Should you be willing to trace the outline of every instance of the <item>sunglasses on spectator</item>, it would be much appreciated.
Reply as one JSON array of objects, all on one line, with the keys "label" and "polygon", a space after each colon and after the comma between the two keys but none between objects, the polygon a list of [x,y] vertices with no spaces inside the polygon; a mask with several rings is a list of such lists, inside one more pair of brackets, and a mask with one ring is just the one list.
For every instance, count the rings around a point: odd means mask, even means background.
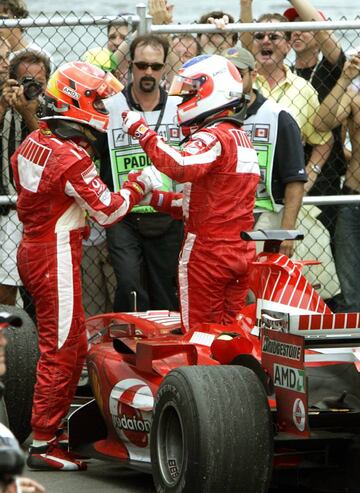
[{"label": "sunglasses on spectator", "polygon": [[146,70],[150,67],[153,71],[159,71],[164,67],[164,63],[149,63],[141,61],[132,63],[140,70]]},{"label": "sunglasses on spectator", "polygon": [[286,38],[285,37],[285,36],[278,34],[274,33],[270,33],[259,32],[255,33],[254,33],[253,37],[257,40],[262,40],[266,37],[267,35],[270,41],[275,41]]}]

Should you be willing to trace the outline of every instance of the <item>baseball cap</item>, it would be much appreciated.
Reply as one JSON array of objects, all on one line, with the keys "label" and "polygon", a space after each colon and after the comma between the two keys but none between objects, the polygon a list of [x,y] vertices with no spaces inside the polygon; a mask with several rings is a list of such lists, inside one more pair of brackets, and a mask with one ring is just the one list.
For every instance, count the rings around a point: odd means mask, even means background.
[{"label": "baseball cap", "polygon": [[[298,19],[299,15],[296,9],[292,7],[290,8],[289,8],[282,14],[291,22],[293,22],[297,17]],[[327,20],[326,16],[325,15],[322,11],[318,10],[318,12],[322,18],[323,20]]]},{"label": "baseball cap", "polygon": [[256,62],[254,56],[247,50],[243,48],[232,47],[225,50],[222,55],[233,63],[237,68],[241,69],[245,69],[250,68],[248,69],[254,70]]},{"label": "baseball cap", "polygon": [[83,61],[94,65],[98,67],[107,72],[115,70],[117,68],[118,64],[114,55],[109,49],[105,48],[98,47],[88,50],[83,56]]}]

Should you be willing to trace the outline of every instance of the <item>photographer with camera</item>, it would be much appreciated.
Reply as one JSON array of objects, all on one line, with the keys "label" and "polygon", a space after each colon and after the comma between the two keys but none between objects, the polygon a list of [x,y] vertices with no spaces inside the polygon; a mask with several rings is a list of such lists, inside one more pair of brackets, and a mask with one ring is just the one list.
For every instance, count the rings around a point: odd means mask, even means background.
[{"label": "photographer with camera", "polygon": [[38,128],[38,114],[40,102],[40,97],[43,93],[50,75],[50,61],[47,56],[40,52],[29,50],[23,50],[12,58],[9,67],[9,79],[4,83],[2,96],[8,104],[9,108],[15,110],[23,118],[21,140],[25,138],[27,134]]},{"label": "photographer with camera", "polygon": [[[38,117],[41,101],[50,73],[50,61],[46,55],[37,51],[23,50],[12,58],[9,65],[9,72],[2,87],[0,102],[0,164],[1,168],[0,177],[0,195],[16,195],[12,180],[12,174],[10,170],[10,157],[29,133],[38,128]],[[15,204],[0,207],[0,303],[14,305],[16,301],[17,288],[22,286],[18,272],[16,262],[17,247],[21,237],[21,227],[17,216]],[[20,289],[24,302],[24,307],[31,317],[34,318],[34,311],[22,288]]]},{"label": "photographer with camera", "polygon": [[[25,462],[24,454],[12,432],[0,422],[0,493],[44,493],[44,488],[37,482],[29,478],[25,478],[20,476],[23,470]],[[21,326],[22,320],[18,317],[6,312],[0,312],[0,379],[6,372],[5,350],[7,342],[4,331],[10,324],[14,326]],[[3,384],[0,380],[0,400],[4,389]]]}]

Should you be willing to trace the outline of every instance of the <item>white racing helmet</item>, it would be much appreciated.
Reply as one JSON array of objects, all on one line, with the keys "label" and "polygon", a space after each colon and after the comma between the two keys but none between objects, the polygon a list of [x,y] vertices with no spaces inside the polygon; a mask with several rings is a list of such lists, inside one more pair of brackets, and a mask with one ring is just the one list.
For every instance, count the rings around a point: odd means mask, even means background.
[{"label": "white racing helmet", "polygon": [[182,66],[173,80],[169,90],[169,95],[181,96],[183,100],[178,106],[177,115],[179,125],[193,125],[201,122],[210,115],[218,113],[227,108],[236,108],[241,101],[243,90],[243,86],[241,76],[235,65],[224,57],[219,55],[201,55],[191,59]]}]

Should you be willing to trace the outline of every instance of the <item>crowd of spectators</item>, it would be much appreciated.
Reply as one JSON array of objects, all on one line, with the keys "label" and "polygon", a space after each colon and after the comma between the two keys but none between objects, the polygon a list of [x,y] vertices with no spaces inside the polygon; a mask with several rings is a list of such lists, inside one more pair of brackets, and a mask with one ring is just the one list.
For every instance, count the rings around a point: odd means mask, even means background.
[{"label": "crowd of spectators", "polygon": [[[356,162],[357,145],[354,136],[353,108],[357,106],[356,72],[357,64],[353,61],[351,75],[343,73],[345,54],[334,34],[328,31],[275,31],[238,33],[221,31],[228,23],[251,22],[321,21],[327,18],[307,0],[290,0],[292,5],[281,14],[269,12],[254,20],[252,12],[253,0],[240,0],[239,19],[221,10],[210,11],[198,18],[196,23],[216,25],[219,32],[193,34],[189,32],[139,40],[129,12],[121,12],[122,25],[109,23],[107,27],[107,42],[105,46],[92,45],[84,53],[82,59],[114,74],[127,88],[109,106],[112,125],[107,139],[100,142],[96,164],[101,175],[112,190],[117,190],[131,169],[140,169],[150,162],[137,144],[122,133],[115,117],[124,109],[134,109],[143,113],[147,122],[176,147],[182,138],[180,130],[173,123],[176,110],[175,98],[167,98],[166,92],[177,69],[190,59],[200,54],[220,53],[235,63],[250,88],[251,97],[245,127],[258,151],[263,180],[258,192],[256,215],[258,226],[294,228],[309,220],[314,229],[306,232],[313,242],[305,253],[289,242],[282,244],[283,253],[308,258],[325,255],[322,270],[330,274],[322,278],[324,295],[335,309],[360,310],[360,303],[355,302],[357,289],[352,280],[356,276],[348,260],[355,255],[357,238],[353,236],[350,242],[349,222],[343,215],[357,207],[330,205],[315,207],[301,207],[303,195],[331,195],[359,193]],[[181,243],[181,224],[146,206],[139,206],[123,221],[106,230],[91,222],[91,237],[84,241],[83,288],[85,309],[88,316],[105,311],[164,309],[177,309],[176,276],[177,259]],[[20,27],[0,28],[0,76],[1,80],[0,125],[2,129],[0,194],[4,196],[15,194],[8,165],[10,156],[29,132],[37,128],[42,94],[32,87],[31,81],[36,81],[43,89],[53,68],[47,52],[28,40],[28,34]],[[21,232],[14,204],[1,204],[0,224],[0,303],[14,304],[20,295],[27,310],[35,318],[31,300],[22,286],[16,267],[16,252]],[[276,133],[266,144],[255,136],[256,116],[264,104],[265,99],[273,102],[270,113],[279,115]],[[153,18],[153,24],[176,24],[176,10],[164,0],[148,0],[148,10]],[[0,0],[0,15],[2,19],[23,18],[30,14],[22,0]],[[353,151],[349,166],[344,153],[344,137],[347,131],[350,135]],[[29,99],[23,92],[29,82],[36,94]],[[319,236],[326,238],[325,247],[315,249]],[[328,106],[335,117],[323,118]],[[177,185],[163,178],[167,186],[175,190]],[[264,197],[270,197],[272,205],[264,207]],[[328,101],[333,89],[337,98]],[[344,93],[344,99],[337,95],[342,89]],[[341,112],[337,111],[342,104],[346,105]],[[345,187],[341,184],[346,172]]]}]

